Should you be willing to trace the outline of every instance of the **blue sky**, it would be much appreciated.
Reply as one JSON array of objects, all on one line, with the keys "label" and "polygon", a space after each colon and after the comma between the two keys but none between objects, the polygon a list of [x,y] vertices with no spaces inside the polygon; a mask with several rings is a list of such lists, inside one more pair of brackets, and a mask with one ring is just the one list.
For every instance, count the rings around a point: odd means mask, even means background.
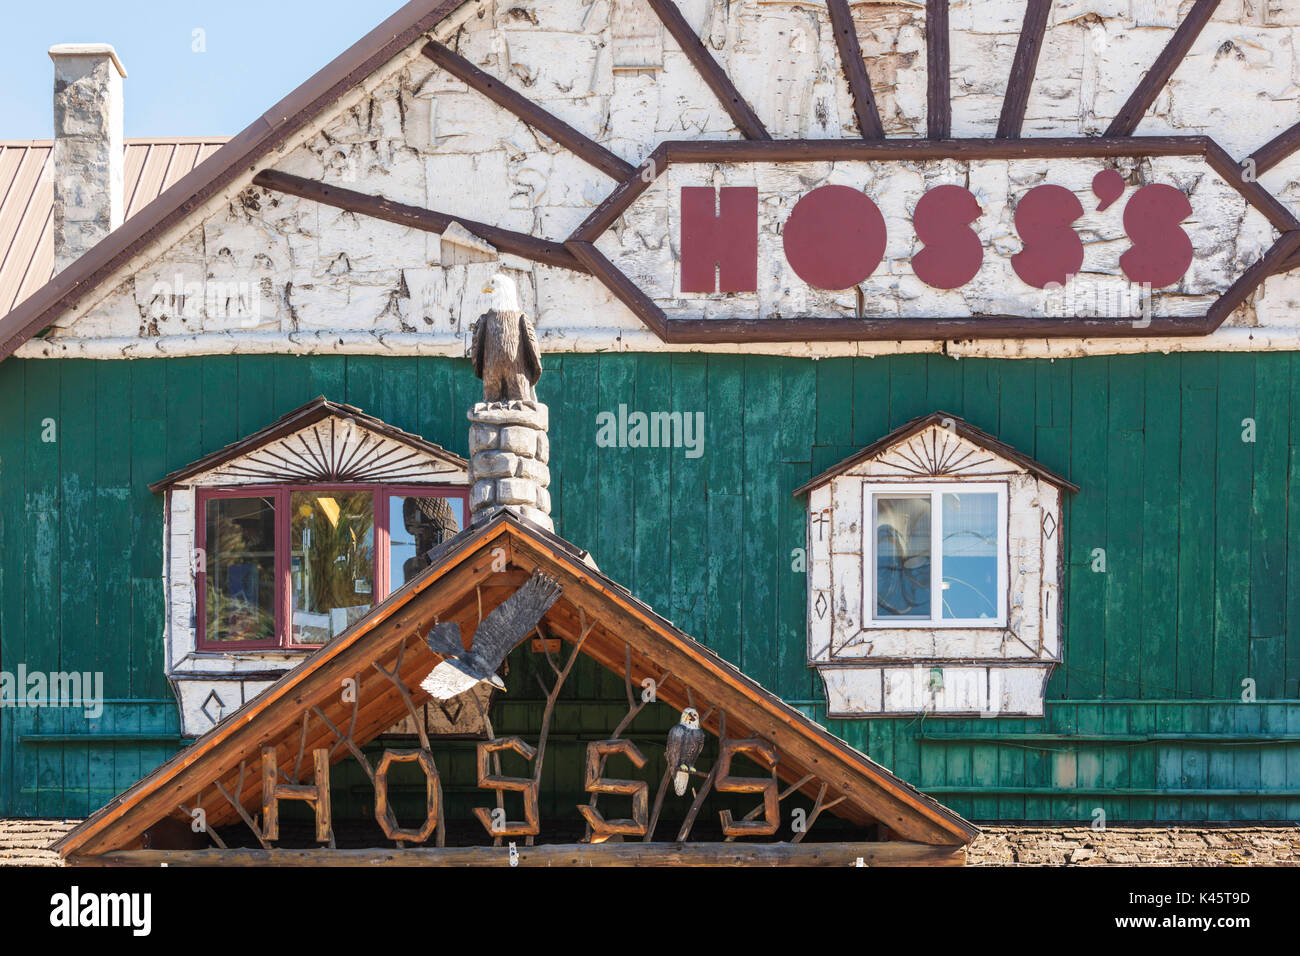
[{"label": "blue sky", "polygon": [[126,137],[235,135],[287,93],[403,5],[403,0],[70,0],[6,0],[5,28],[0,34],[0,139],[49,138],[52,134],[53,65],[46,52],[54,43],[103,41],[114,45],[129,75],[124,84]]}]

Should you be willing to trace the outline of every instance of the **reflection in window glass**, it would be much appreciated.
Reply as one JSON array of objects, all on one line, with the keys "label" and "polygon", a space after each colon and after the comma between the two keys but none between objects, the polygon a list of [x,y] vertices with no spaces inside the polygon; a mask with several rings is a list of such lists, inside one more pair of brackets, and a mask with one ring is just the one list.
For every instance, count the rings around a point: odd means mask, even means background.
[{"label": "reflection in window glass", "polygon": [[459,498],[400,496],[389,497],[390,569],[390,590],[396,590],[417,576],[428,564],[427,554],[432,548],[455,535],[463,526],[463,501]]},{"label": "reflection in window glass", "polygon": [[876,559],[876,618],[929,618],[931,611],[931,502],[928,495],[922,496],[875,497]]},{"label": "reflection in window glass", "polygon": [[273,497],[221,498],[207,501],[205,519],[205,596],[206,640],[213,642],[271,641],[275,639],[275,514]]},{"label": "reflection in window glass", "polygon": [[942,497],[942,573],[943,577],[942,616],[947,619],[967,619],[996,618],[998,613],[998,497],[995,493],[944,493]]},{"label": "reflection in window glass", "polygon": [[370,491],[358,492],[326,491],[322,492],[295,492],[290,495],[290,551],[292,598],[292,644],[324,644],[365,615],[374,602],[374,496]]}]

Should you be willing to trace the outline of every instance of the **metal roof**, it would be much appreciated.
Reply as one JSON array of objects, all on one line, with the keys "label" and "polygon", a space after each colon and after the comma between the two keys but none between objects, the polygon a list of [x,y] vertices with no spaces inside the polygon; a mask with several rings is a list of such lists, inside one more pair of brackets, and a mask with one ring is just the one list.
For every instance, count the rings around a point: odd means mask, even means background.
[{"label": "metal roof", "polygon": [[[54,272],[53,219],[52,140],[0,141],[0,316],[9,312],[52,279]],[[125,216],[128,220],[225,144],[227,138],[126,139],[124,188]]]}]

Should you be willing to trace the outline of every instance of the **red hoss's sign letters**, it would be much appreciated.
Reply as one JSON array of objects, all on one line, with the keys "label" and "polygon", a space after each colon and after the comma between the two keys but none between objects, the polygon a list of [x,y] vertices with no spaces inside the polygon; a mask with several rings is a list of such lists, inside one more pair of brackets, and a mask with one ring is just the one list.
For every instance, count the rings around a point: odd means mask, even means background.
[{"label": "red hoss's sign letters", "polygon": [[[792,271],[811,287],[832,291],[852,288],[871,276],[884,258],[887,235],[885,220],[874,200],[856,188],[826,184],[800,197],[783,226],[783,251]],[[681,290],[684,295],[757,292],[758,250],[758,188],[701,186],[681,189]],[[983,263],[984,247],[973,226],[983,212],[974,195],[965,187],[944,184],[925,192],[914,209],[912,226],[922,246],[910,261],[916,277],[938,289],[957,289],[972,280]],[[1132,246],[1119,257],[1118,267],[1130,282],[1161,288],[1181,280],[1193,260],[1193,244],[1180,225],[1193,211],[1187,196],[1170,185],[1155,184],[1138,187],[1123,209],[1123,226]],[[1063,285],[1082,268],[1085,247],[1073,225],[1085,212],[1077,195],[1062,186],[1045,184],[1028,189],[1016,206],[1013,223],[1024,248],[1011,259],[1016,274],[1030,286],[1042,289],[1054,283]],[[1103,211],[1123,195],[1125,184],[1120,172],[1110,169],[1098,173],[1091,186]]]}]

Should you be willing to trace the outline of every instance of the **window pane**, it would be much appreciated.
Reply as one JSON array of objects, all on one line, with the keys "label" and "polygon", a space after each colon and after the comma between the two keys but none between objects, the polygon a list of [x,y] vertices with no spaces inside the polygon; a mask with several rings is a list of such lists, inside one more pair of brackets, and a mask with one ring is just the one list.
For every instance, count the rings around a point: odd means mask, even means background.
[{"label": "window pane", "polygon": [[947,619],[997,618],[998,611],[998,495],[994,493],[944,493],[942,497],[942,563],[943,585],[942,595],[943,617]]},{"label": "window pane", "polygon": [[929,618],[931,611],[931,572],[930,549],[931,501],[929,497],[882,497],[875,498],[876,556],[876,618]]},{"label": "window pane", "polygon": [[209,642],[272,641],[275,637],[275,533],[274,498],[212,498],[206,502],[205,528],[205,640]]},{"label": "window pane", "polygon": [[428,565],[427,554],[434,547],[458,533],[463,526],[463,501],[459,498],[400,496],[389,497],[390,567],[390,588],[395,591],[416,576]]},{"label": "window pane", "polygon": [[292,643],[297,644],[324,644],[359,619],[372,607],[374,586],[374,534],[373,493],[365,492],[296,492],[291,494],[290,554],[292,589]]}]

